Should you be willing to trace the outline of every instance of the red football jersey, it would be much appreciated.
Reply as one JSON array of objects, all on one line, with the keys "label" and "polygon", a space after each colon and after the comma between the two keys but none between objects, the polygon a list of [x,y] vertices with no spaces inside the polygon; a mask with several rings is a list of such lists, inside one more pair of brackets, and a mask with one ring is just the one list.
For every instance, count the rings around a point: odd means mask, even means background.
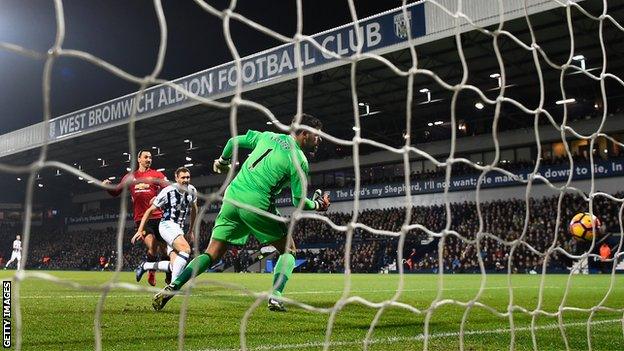
[{"label": "red football jersey", "polygon": [[[128,189],[131,195],[134,211],[134,221],[136,222],[140,221],[147,210],[151,205],[150,201],[159,193],[162,188],[166,187],[168,183],[165,175],[161,172],[151,169],[149,169],[144,172],[137,170],[133,173],[126,174],[122,179],[117,189],[107,191],[113,196],[118,196],[122,191],[121,185],[126,181],[127,177],[132,177],[132,181],[129,185]],[[160,219],[162,216],[162,210],[158,209],[158,208],[151,213],[150,219]]]}]

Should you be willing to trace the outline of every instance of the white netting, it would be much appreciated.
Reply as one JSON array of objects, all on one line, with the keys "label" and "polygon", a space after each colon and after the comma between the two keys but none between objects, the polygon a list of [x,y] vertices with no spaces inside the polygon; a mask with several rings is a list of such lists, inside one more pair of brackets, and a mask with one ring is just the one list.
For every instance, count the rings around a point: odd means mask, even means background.
[{"label": "white netting", "polygon": [[[42,89],[44,94],[44,124],[50,120],[50,85],[52,65],[61,56],[77,58],[98,66],[119,77],[139,85],[141,90],[134,100],[138,102],[146,88],[155,84],[164,84],[198,102],[214,108],[230,110],[230,136],[237,136],[237,114],[240,107],[251,108],[263,114],[280,130],[291,133],[300,128],[318,132],[326,140],[339,145],[352,147],[355,183],[352,218],[347,225],[337,225],[324,216],[302,211],[302,204],[292,215],[293,220],[277,217],[244,204],[237,205],[290,224],[290,235],[297,220],[308,218],[325,222],[335,230],[345,233],[345,282],[342,295],[331,308],[320,308],[287,298],[286,302],[309,311],[328,314],[325,342],[302,346],[323,346],[323,350],[342,345],[331,341],[337,315],[347,304],[356,303],[378,310],[362,343],[364,349],[377,342],[371,337],[383,313],[391,306],[424,316],[424,348],[428,349],[431,318],[437,310],[446,305],[458,305],[465,310],[457,335],[461,349],[465,348],[466,322],[475,306],[489,311],[494,318],[508,319],[511,338],[510,350],[515,347],[515,334],[528,329],[514,326],[514,313],[522,313],[531,317],[530,331],[534,349],[538,348],[536,332],[547,327],[536,325],[538,316],[558,317],[557,325],[565,344],[569,348],[562,314],[568,311],[589,312],[586,324],[588,349],[592,349],[591,338],[592,317],[599,311],[623,313],[624,309],[610,307],[605,303],[611,294],[615,283],[615,268],[611,272],[610,285],[601,302],[589,309],[566,305],[566,297],[570,288],[571,274],[558,310],[555,314],[542,309],[547,264],[550,256],[556,252],[574,259],[590,258],[591,249],[578,257],[557,246],[556,237],[545,252],[534,249],[525,239],[530,217],[530,195],[534,181],[540,180],[559,193],[556,233],[561,222],[561,207],[564,194],[570,192],[581,194],[593,213],[594,198],[604,197],[622,204],[624,209],[624,200],[595,190],[593,179],[594,160],[591,152],[592,184],[589,195],[571,186],[573,174],[571,170],[565,184],[557,186],[538,173],[539,159],[528,179],[521,179],[513,173],[499,167],[500,151],[497,132],[502,104],[511,104],[535,119],[535,136],[539,156],[541,149],[538,121],[545,119],[559,131],[572,171],[574,164],[566,136],[589,140],[591,151],[597,138],[604,137],[620,146],[624,145],[601,131],[607,118],[605,79],[611,79],[624,86],[623,80],[607,71],[606,52],[601,29],[607,22],[624,32],[623,26],[608,14],[606,0],[603,5],[603,12],[598,16],[588,13],[581,5],[571,1],[551,1],[565,10],[567,23],[570,30],[569,58],[563,63],[553,63],[536,39],[525,2],[525,20],[531,34],[529,42],[525,42],[505,29],[503,0],[493,1],[498,7],[498,26],[491,30],[479,26],[463,12],[464,1],[458,0],[454,8],[450,9],[435,1],[422,1],[445,12],[455,25],[455,41],[463,72],[461,82],[451,85],[434,72],[420,67],[416,46],[409,47],[412,63],[408,69],[401,69],[382,56],[362,52],[361,32],[357,28],[356,3],[352,0],[348,3],[358,43],[357,52],[345,58],[326,49],[311,37],[303,34],[302,1],[297,1],[297,31],[291,39],[247,18],[236,12],[237,1],[231,1],[228,9],[221,11],[201,0],[195,0],[202,9],[222,20],[225,38],[238,70],[242,71],[241,58],[231,36],[230,21],[239,21],[281,42],[294,44],[297,73],[297,117],[303,112],[303,67],[299,49],[302,42],[308,42],[326,55],[350,63],[354,135],[352,139],[341,139],[332,135],[331,130],[319,131],[297,124],[291,126],[282,124],[266,106],[242,98],[243,84],[239,78],[233,97],[225,103],[197,96],[175,84],[158,78],[160,73],[167,48],[167,27],[160,0],[153,1],[160,28],[160,43],[157,60],[152,73],[145,77],[137,77],[89,53],[63,48],[65,23],[62,0],[55,0],[57,27],[55,43],[47,53],[40,53],[9,43],[0,43],[0,48],[33,58],[45,60]],[[414,78],[420,75],[427,76],[452,94],[450,119],[452,133],[448,159],[442,162],[420,149],[413,147],[411,136],[407,132],[404,147],[394,148],[374,140],[362,138],[357,90],[357,66],[361,60],[375,60],[399,76],[406,78],[406,130],[411,131]],[[421,224],[411,224],[412,205],[405,206],[405,222],[398,232],[374,229],[357,221],[360,210],[360,157],[359,148],[362,143],[403,156],[405,187],[410,189],[410,156],[424,157],[438,167],[446,167],[446,184],[444,194],[446,213],[446,227],[441,231],[435,232]],[[378,235],[398,238],[397,262],[402,262],[405,237],[410,230],[418,229],[439,240],[438,248],[439,276],[436,296],[427,308],[422,309],[400,302],[405,283],[402,264],[398,266],[399,279],[395,294],[390,299],[376,303],[359,296],[351,296],[350,258],[354,232],[357,228]],[[485,230],[480,205],[480,181],[477,186],[476,196],[479,230],[473,239],[451,229],[452,210],[448,195],[452,164],[465,164],[482,172],[479,181],[487,172],[496,171],[526,185],[526,210],[523,233],[518,239],[508,242]],[[473,298],[467,301],[443,299],[444,271],[442,266],[445,240],[453,236],[479,249],[483,238],[493,239],[510,248],[507,270],[509,300],[507,310],[500,311],[480,301],[486,285],[486,274],[482,259],[479,255],[481,287]],[[583,136],[568,125],[566,104],[562,123],[558,123],[545,106],[542,62],[561,73],[561,98],[566,99],[563,78],[567,71],[575,70],[600,84],[604,106],[601,126],[594,132]],[[486,104],[494,106],[492,137],[495,147],[495,158],[490,164],[480,165],[465,158],[455,158],[457,125],[456,106],[461,91],[472,91]],[[493,48],[500,70],[501,87],[495,100],[490,98],[478,87],[468,83],[469,72],[462,45],[462,28],[468,26],[491,38]],[[501,37],[511,40],[532,55],[538,81],[539,104],[533,108],[506,96],[506,69],[498,44]],[[515,304],[512,277],[512,253],[521,246],[544,258],[537,306],[531,310]],[[592,72],[571,63],[576,49],[570,16],[573,10],[599,23],[599,35],[603,60],[600,72]],[[23,236],[23,252],[28,253],[35,178],[41,168],[56,168],[94,182],[102,188],[109,188],[88,174],[67,164],[48,160],[48,145],[44,142],[36,162],[22,167],[0,164],[0,171],[29,174],[25,205]],[[125,222],[124,216],[119,216],[117,235],[117,261],[115,273],[107,283],[96,290],[102,292],[94,318],[95,347],[99,351],[102,347],[101,322],[104,302],[110,289],[117,288],[139,291],[157,291],[119,282],[119,273],[123,264],[122,245]],[[89,289],[83,285],[60,279],[45,273],[24,271],[25,258],[15,276],[15,294],[16,350],[23,347],[20,284],[26,278],[42,279],[77,289]],[[249,292],[238,286],[231,286],[203,277],[201,284],[219,285],[257,297],[240,322],[240,348],[247,349],[247,325],[252,314],[266,299],[270,291],[259,293]],[[184,331],[189,305],[190,288],[201,283],[193,281],[188,286],[179,321],[179,350],[184,348]],[[205,213],[210,203],[221,200],[221,195],[234,174],[231,170],[219,192],[199,195],[208,203],[200,211],[200,217]],[[135,125],[138,103],[134,103],[128,126],[129,153],[135,154]],[[405,196],[405,204],[412,204],[412,196],[408,190]],[[410,20],[406,20],[408,40],[411,40]],[[120,213],[127,213],[126,202],[121,201]],[[407,15],[407,3],[403,0],[403,15]],[[621,239],[617,248],[618,256],[623,245]],[[233,163],[238,158],[235,146]]]}]

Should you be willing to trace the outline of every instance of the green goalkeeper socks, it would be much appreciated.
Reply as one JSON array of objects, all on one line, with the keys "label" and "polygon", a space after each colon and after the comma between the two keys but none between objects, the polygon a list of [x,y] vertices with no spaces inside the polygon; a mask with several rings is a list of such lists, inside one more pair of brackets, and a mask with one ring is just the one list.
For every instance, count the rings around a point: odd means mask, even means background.
[{"label": "green goalkeeper socks", "polygon": [[[274,289],[273,293],[277,296],[281,296],[287,282],[292,274],[295,267],[295,258],[291,253],[281,254],[276,264],[274,271]],[[204,273],[212,264],[212,259],[209,255],[204,253],[198,256],[189,263],[186,268],[182,271],[178,277],[172,284],[173,290],[179,290],[191,277],[195,269],[198,275]]]},{"label": "green goalkeeper socks", "polygon": [[197,276],[203,273],[212,266],[212,258],[208,254],[204,253],[198,256],[191,261],[175,280],[172,284],[173,290],[179,290],[184,284],[190,280],[194,270],[198,271],[196,272]]},{"label": "green goalkeeper socks", "polygon": [[286,253],[279,256],[276,265],[274,269],[273,290],[273,295],[278,296],[282,296],[283,291],[287,282],[292,274],[295,267],[295,256],[289,253]]}]

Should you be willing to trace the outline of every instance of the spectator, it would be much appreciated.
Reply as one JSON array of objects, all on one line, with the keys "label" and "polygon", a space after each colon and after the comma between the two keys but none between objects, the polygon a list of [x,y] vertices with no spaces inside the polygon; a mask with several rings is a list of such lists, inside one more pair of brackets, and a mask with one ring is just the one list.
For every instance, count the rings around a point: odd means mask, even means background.
[{"label": "spectator", "polygon": [[99,258],[99,267],[102,271],[106,268],[107,264],[107,260],[105,256],[103,255],[102,254]]},{"label": "spectator", "polygon": [[611,249],[608,244],[604,243],[600,246],[600,253],[601,261],[603,262],[607,260],[611,257]]},{"label": "spectator", "polygon": [[416,249],[414,248],[412,248],[412,250],[406,261],[407,267],[409,271],[413,270],[417,259],[416,256]]}]

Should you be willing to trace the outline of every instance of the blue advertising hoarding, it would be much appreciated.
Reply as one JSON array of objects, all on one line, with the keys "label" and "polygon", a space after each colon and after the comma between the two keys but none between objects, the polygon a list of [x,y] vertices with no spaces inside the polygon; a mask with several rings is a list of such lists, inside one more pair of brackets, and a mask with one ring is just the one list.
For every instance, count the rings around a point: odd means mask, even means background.
[{"label": "blue advertising hoarding", "polygon": [[[406,192],[406,184],[402,183],[393,183],[366,185],[362,185],[360,189],[360,199],[404,196]],[[595,161],[594,173],[595,177],[611,177],[624,175],[624,158],[610,161]],[[443,192],[445,187],[445,180],[443,176],[437,179],[412,181],[410,187],[412,195]],[[489,188],[507,186],[521,185],[524,183],[514,180],[513,178],[499,172],[488,172],[481,181],[481,188]],[[554,183],[567,180],[570,170],[569,165],[552,165],[540,167],[539,174]],[[464,191],[475,190],[478,182],[479,174],[451,177],[449,191]],[[351,201],[354,197],[354,188],[340,188],[328,190],[330,197],[334,202],[341,201]],[[574,164],[572,171],[573,180],[589,179],[591,176],[590,163]],[[289,190],[286,190],[277,200],[277,206],[292,206]],[[527,180],[533,169],[525,169],[514,173],[521,179]],[[542,180],[534,180],[537,185]]]}]

